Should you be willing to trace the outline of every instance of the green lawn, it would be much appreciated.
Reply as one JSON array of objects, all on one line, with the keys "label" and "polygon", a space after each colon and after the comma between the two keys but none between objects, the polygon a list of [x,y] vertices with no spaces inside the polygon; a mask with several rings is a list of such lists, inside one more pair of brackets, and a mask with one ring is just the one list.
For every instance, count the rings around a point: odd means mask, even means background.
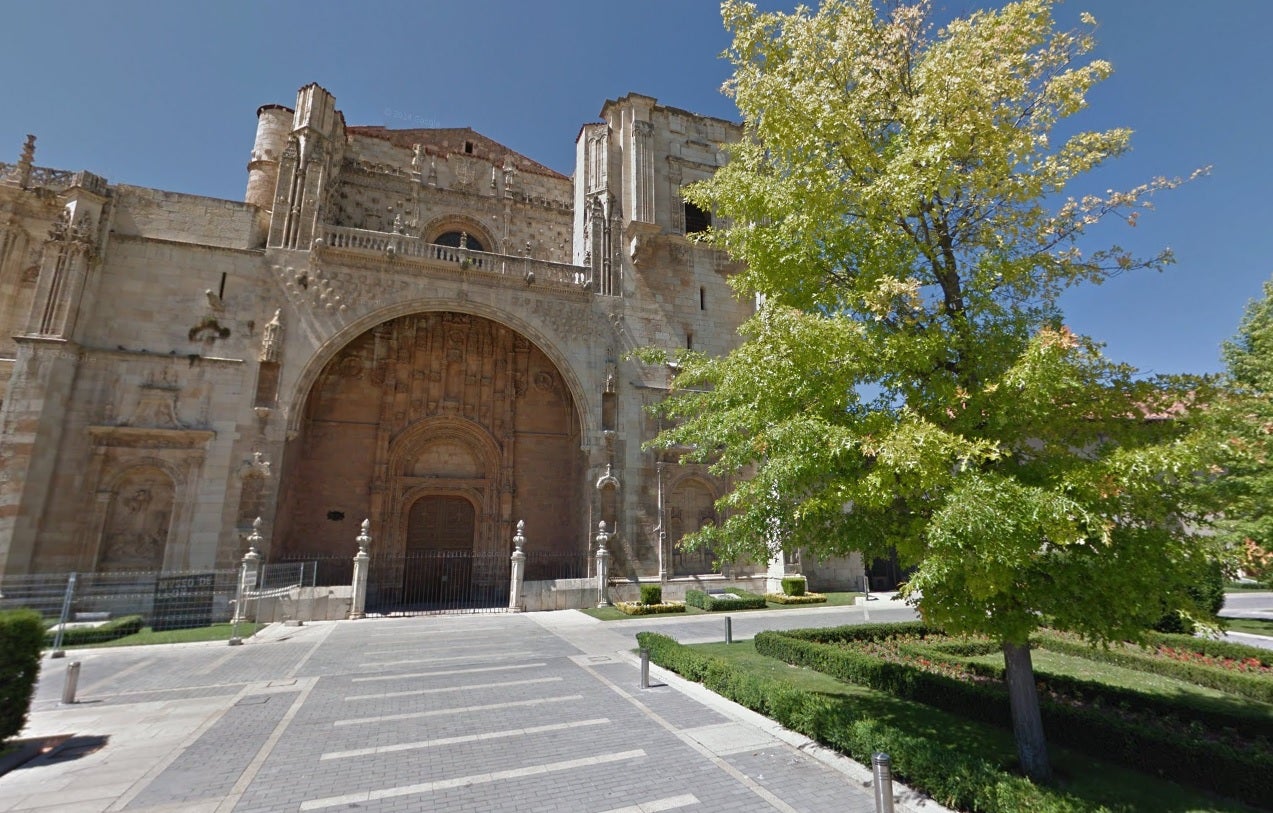
[{"label": "green lawn", "polygon": [[[918,734],[947,748],[973,750],[1006,764],[1015,762],[1015,749],[1010,732],[970,721],[916,702],[903,700],[881,692],[846,683],[803,667],[793,667],[774,659],[756,654],[751,640],[730,645],[720,643],[693,645],[694,649],[728,660],[740,669],[786,680],[806,689],[847,698],[868,708],[871,716]],[[1089,757],[1083,754],[1052,746],[1050,750],[1060,789],[1080,798],[1094,809],[1101,805],[1126,813],[1212,813],[1255,810],[1239,803],[1219,800],[1199,791]]]},{"label": "green lawn", "polygon": [[1268,584],[1257,582],[1230,582],[1224,588],[1225,592],[1248,592],[1252,591],[1261,592],[1266,592],[1272,589]]},{"label": "green lawn", "polygon": [[[666,617],[682,617],[686,615],[723,615],[731,613],[751,612],[760,610],[735,610],[710,612],[688,605],[684,613],[635,616],[628,615],[612,607],[582,609],[578,611],[603,621],[624,620],[636,618],[647,619]],[[809,604],[788,604],[768,603],[764,610],[795,610],[833,606],[853,606],[856,599],[864,594],[858,592],[832,592],[824,594],[828,599],[825,603]]]},{"label": "green lawn", "polygon": [[[1084,680],[1093,681],[1167,698],[1188,708],[1225,713],[1244,718],[1273,721],[1273,706],[1181,680],[1089,659],[1036,648],[1030,653],[1036,673],[1056,674]],[[967,660],[1003,666],[1003,654],[996,654],[972,658]]]},{"label": "green lawn", "polygon": [[[232,634],[233,625],[226,623],[200,628],[155,632],[148,626],[136,633],[108,641],[65,646],[65,650],[75,649],[181,643],[216,641],[228,641]],[[248,638],[267,624],[245,623],[238,624],[238,636],[243,639]]]},{"label": "green lawn", "polygon": [[1223,622],[1227,630],[1268,636],[1273,637],[1273,620],[1240,618],[1222,618]]}]

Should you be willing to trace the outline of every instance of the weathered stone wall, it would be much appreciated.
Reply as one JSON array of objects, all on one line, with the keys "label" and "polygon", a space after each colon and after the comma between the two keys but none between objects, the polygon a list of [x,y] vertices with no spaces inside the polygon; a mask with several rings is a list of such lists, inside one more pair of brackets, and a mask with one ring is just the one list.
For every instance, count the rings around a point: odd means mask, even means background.
[{"label": "weathered stone wall", "polygon": [[251,247],[255,208],[245,203],[120,184],[112,188],[116,211],[110,227],[116,236],[129,236],[220,248],[246,248]]},{"label": "weathered stone wall", "polygon": [[[0,204],[19,214],[0,228],[0,333],[45,332],[0,345],[0,572],[122,566],[161,559],[164,568],[224,566],[238,561],[253,516],[263,516],[270,558],[299,551],[351,555],[358,522],[369,516],[378,552],[404,549],[419,501],[458,495],[474,510],[474,549],[506,552],[520,518],[535,550],[586,554],[605,518],[616,576],[650,578],[713,567],[710,554],[677,555],[674,537],[715,519],[710,503],[727,487],[700,467],[676,467],[641,447],[659,428],[644,409],[664,396],[669,370],[639,365],[627,353],[646,344],[724,353],[752,306],[732,298],[723,255],[687,239],[679,186],[710,174],[722,160],[715,145],[738,134],[734,124],[687,114],[635,94],[606,104],[572,180],[471,131],[346,127],[329,93],[314,85],[300,89],[295,110],[267,104],[254,140],[246,122],[244,145],[252,144],[247,204],[106,183],[85,173],[34,172],[33,188],[0,181]],[[480,239],[485,253],[433,246],[430,241],[455,230]],[[52,305],[39,300],[70,289]]]}]

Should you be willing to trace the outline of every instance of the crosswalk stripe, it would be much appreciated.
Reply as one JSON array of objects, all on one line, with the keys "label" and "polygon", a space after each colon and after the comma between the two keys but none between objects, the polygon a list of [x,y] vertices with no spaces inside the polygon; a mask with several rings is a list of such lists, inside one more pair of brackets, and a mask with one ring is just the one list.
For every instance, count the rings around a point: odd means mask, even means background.
[{"label": "crosswalk stripe", "polygon": [[307,811],[428,793],[435,791],[521,778],[634,759],[646,756],[646,752],[642,749],[597,755],[583,758],[527,767],[459,777],[455,778],[310,800],[301,803],[300,810]]}]

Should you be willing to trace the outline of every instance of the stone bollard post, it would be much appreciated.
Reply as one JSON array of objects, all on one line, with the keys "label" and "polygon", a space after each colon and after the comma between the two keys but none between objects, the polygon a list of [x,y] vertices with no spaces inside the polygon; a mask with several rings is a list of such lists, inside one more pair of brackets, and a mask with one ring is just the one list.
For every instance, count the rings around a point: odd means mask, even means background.
[{"label": "stone bollard post", "polygon": [[608,579],[608,562],[610,555],[605,546],[610,537],[605,522],[601,520],[596,540],[598,547],[596,553],[597,578],[598,582],[598,608],[611,606],[607,595]]},{"label": "stone bollard post", "polygon": [[370,527],[370,520],[365,518],[361,525],[361,532],[356,539],[359,549],[354,558],[354,564],[351,607],[348,616],[350,620],[365,618],[365,608],[370,557],[368,551],[369,546],[372,540],[369,533]]},{"label": "stone bollard post", "polygon": [[874,797],[876,813],[894,813],[893,793],[890,756],[886,753],[877,752],[872,757]]},{"label": "stone bollard post", "polygon": [[73,661],[67,664],[67,668],[61,701],[62,704],[72,704],[76,703],[76,695],[81,665],[81,661]]},{"label": "stone bollard post", "polygon": [[526,540],[524,533],[525,520],[519,520],[516,527],[516,531],[513,541],[516,548],[511,555],[511,573],[509,611],[518,612],[524,610],[524,603],[522,595],[526,555],[523,550]]},{"label": "stone bollard post", "polygon": [[240,579],[237,588],[235,610],[233,622],[237,623],[249,620],[247,609],[249,591],[256,589],[259,583],[261,557],[259,551],[263,538],[260,532],[262,521],[262,517],[257,517],[253,522],[252,531],[247,538],[249,547],[241,561]]}]

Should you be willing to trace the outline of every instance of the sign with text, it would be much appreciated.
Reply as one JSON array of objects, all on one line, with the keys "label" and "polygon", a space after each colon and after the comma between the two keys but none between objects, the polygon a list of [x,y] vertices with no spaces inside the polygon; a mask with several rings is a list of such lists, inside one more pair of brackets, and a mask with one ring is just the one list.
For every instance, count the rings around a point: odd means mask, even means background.
[{"label": "sign with text", "polygon": [[212,625],[216,573],[200,573],[175,576],[162,576],[157,579],[154,597],[152,627],[154,631],[204,627]]}]

